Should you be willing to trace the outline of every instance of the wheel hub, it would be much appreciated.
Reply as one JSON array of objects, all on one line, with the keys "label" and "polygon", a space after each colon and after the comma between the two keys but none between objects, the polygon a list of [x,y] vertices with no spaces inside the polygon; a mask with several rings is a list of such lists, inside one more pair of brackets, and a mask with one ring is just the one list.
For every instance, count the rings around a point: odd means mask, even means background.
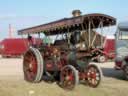
[{"label": "wheel hub", "polygon": [[33,70],[33,67],[31,62],[29,65],[29,69],[32,70]]},{"label": "wheel hub", "polygon": [[71,74],[70,76],[66,76],[65,79],[67,81],[72,81],[73,80],[73,76]]}]

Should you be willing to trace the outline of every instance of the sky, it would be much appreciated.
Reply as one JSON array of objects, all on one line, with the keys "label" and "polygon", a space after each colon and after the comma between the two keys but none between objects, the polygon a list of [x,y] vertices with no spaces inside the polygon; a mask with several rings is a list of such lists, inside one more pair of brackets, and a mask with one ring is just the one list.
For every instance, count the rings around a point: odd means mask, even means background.
[{"label": "sky", "polygon": [[[114,17],[118,19],[116,20],[119,22],[128,20],[128,14],[127,12],[128,8],[127,3],[128,5],[128,0],[1,0],[0,3],[0,40],[4,39],[9,37],[9,25],[10,23],[13,29],[13,37],[17,37],[17,30],[19,30],[25,28],[31,27],[33,26],[42,24],[67,17],[71,17],[72,16],[71,12],[73,11],[71,10],[77,9],[81,10],[82,14],[95,13],[103,13]],[[112,31],[111,34],[114,34],[115,31],[113,29],[113,33]]]}]

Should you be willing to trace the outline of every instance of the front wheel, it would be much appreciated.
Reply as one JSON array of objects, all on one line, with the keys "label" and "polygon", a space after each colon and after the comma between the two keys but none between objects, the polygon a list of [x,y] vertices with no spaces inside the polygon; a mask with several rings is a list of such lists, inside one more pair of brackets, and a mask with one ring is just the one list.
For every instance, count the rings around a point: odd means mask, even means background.
[{"label": "front wheel", "polygon": [[78,71],[75,69],[76,68],[71,65],[67,65],[63,67],[60,73],[60,83],[62,88],[71,90],[75,88],[75,87],[79,82],[79,78]]},{"label": "front wheel", "polygon": [[90,64],[87,69],[87,82],[89,86],[94,88],[98,86],[100,84],[102,75],[101,69],[96,65],[94,64]]}]

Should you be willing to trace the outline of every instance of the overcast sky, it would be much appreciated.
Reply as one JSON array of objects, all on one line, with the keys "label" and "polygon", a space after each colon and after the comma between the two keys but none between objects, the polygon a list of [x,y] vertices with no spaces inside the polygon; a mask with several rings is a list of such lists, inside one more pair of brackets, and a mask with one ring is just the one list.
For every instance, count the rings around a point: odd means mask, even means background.
[{"label": "overcast sky", "polygon": [[0,40],[1,40],[8,37],[8,34],[9,24],[11,24],[15,31],[13,34],[14,37],[17,37],[17,30],[24,28],[33,26],[46,23],[47,22],[49,22],[66,17],[70,17],[72,16],[71,14],[72,10],[76,9],[80,9],[81,10],[83,14],[92,13],[102,13],[110,15],[116,18],[117,18],[118,22],[128,20],[128,11],[127,13],[128,7],[128,0],[1,0],[0,3]]}]

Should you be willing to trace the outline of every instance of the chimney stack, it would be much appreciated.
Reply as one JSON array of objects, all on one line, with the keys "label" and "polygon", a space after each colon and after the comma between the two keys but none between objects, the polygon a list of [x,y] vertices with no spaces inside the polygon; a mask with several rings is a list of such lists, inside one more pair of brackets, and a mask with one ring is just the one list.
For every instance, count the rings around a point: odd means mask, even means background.
[{"label": "chimney stack", "polygon": [[9,26],[9,38],[12,38],[12,27],[10,23]]},{"label": "chimney stack", "polygon": [[73,10],[72,13],[73,17],[81,16],[82,12],[79,10]]}]

